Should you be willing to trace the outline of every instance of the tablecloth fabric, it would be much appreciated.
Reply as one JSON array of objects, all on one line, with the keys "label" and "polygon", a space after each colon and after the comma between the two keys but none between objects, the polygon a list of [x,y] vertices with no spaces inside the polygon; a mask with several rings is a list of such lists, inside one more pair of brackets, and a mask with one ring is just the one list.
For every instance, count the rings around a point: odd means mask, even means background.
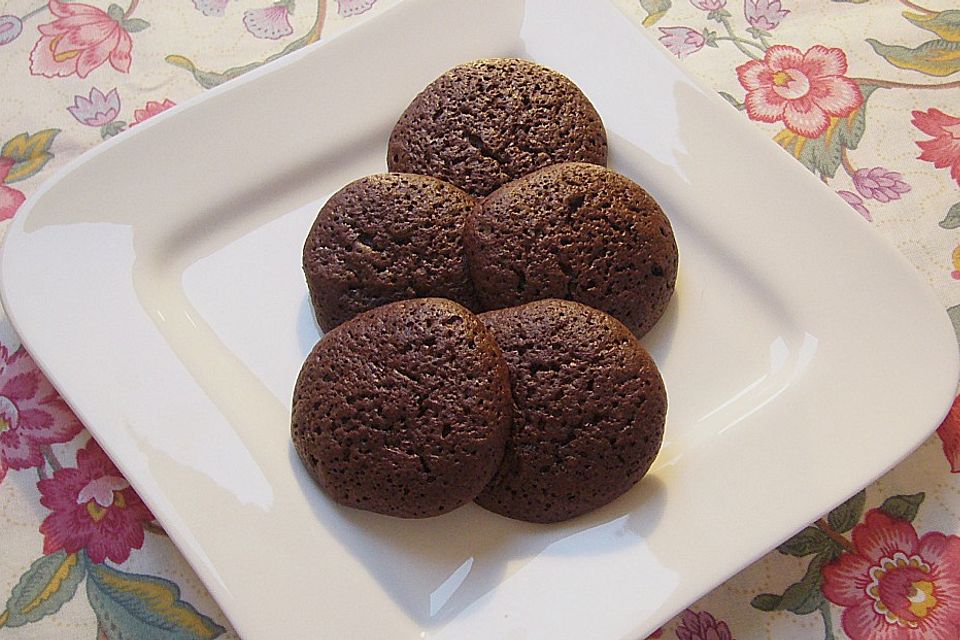
[{"label": "tablecloth fabric", "polygon": [[[908,258],[935,291],[960,332],[960,7],[942,0],[616,0],[647,34],[655,37],[693,73],[818,176],[872,226]],[[178,0],[125,3],[6,0],[0,10],[0,235],[28,196],[59,167],[95,145],[188,98],[272,59],[358,24],[403,0]],[[0,315],[0,638],[236,638],[235,632],[143,503],[41,375],[4,316]],[[682,640],[826,639],[883,640],[960,639],[960,403],[956,402],[937,434],[883,477],[694,604],[653,636]]]}]

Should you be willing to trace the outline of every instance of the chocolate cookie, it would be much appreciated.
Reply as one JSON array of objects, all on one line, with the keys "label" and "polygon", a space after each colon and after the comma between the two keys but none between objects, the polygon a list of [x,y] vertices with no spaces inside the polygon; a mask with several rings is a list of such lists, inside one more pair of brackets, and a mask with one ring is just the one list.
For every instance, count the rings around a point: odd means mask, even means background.
[{"label": "chocolate cookie", "polygon": [[527,60],[505,58],[479,60],[454,67],[427,86],[409,105],[393,129],[388,146],[387,165],[390,170],[432,175],[451,183],[476,196],[484,196],[504,184],[547,165],[567,161],[581,161],[605,165],[607,157],[606,135],[599,115],[581,90],[563,75]]},{"label": "chocolate cookie", "polygon": [[498,189],[468,216],[465,228],[465,248],[480,302],[486,310],[508,307],[539,299],[556,298],[578,301],[613,315],[641,337],[660,319],[674,291],[678,264],[678,252],[670,222],[655,200],[639,185],[611,170],[585,163],[563,163],[543,169]]},{"label": "chocolate cookie", "polygon": [[517,307],[484,313],[480,316],[499,344],[509,367],[514,408],[513,428],[500,469],[475,501],[484,508],[515,519],[545,523],[561,521],[600,507],[626,492],[646,473],[657,454],[662,441],[667,405],[666,391],[654,361],[626,327],[607,314],[581,304],[558,300],[544,300]]},{"label": "chocolate cookie", "polygon": [[388,304],[358,316],[327,333],[306,358],[294,390],[291,432],[296,451],[312,477],[333,500],[347,506],[400,517],[416,518],[440,515],[474,499],[499,466],[509,430],[511,411],[508,371],[498,346],[480,320],[465,308],[447,299],[416,299]]},{"label": "chocolate cookie", "polygon": [[473,198],[458,188],[431,177],[411,174],[380,174],[362,178],[349,184],[332,196],[322,208],[307,237],[303,250],[303,267],[316,318],[321,328],[327,331],[359,313],[392,301],[431,296],[452,299],[474,310],[479,310],[463,251],[463,226],[467,213],[478,206]]}]

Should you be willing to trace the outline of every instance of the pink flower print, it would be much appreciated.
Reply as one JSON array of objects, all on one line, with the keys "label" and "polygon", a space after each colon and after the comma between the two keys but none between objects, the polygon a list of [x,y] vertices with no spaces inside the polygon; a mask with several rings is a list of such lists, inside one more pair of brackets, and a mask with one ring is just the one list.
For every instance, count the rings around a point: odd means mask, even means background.
[{"label": "pink flower print", "polygon": [[698,613],[688,609],[683,613],[681,625],[676,630],[676,637],[680,640],[732,640],[732,636],[726,622],[716,620],[714,616],[704,610]]},{"label": "pink flower print", "polygon": [[859,193],[865,198],[877,200],[882,203],[900,199],[901,195],[911,190],[910,185],[903,181],[900,173],[889,171],[882,167],[873,167],[875,168],[857,170],[852,177],[854,185]]},{"label": "pink flower print", "polygon": [[4,181],[10,171],[15,163],[14,159],[0,156],[0,220],[5,220],[13,217],[16,212],[25,200],[24,194],[18,190],[8,186],[4,185]]},{"label": "pink flower print", "polygon": [[338,8],[338,15],[345,17],[353,16],[361,14],[369,10],[375,5],[377,0],[337,0]]},{"label": "pink flower print", "polygon": [[229,0],[193,0],[194,6],[206,16],[222,17]]},{"label": "pink flower print", "polygon": [[683,58],[702,49],[706,42],[704,36],[700,33],[690,28],[689,27],[661,27],[660,30],[664,35],[659,38],[660,41],[668,50],[679,58]]},{"label": "pink flower print", "polygon": [[863,201],[857,194],[844,190],[838,190],[837,194],[863,217],[868,221],[873,221],[871,212],[864,206]]},{"label": "pink flower print", "polygon": [[80,423],[36,366],[25,350],[21,348],[11,355],[5,346],[0,345],[0,457],[7,468],[24,469],[43,466],[44,462],[41,446],[68,442],[82,430]]},{"label": "pink flower print", "polygon": [[726,4],[726,0],[691,0],[691,4],[697,8],[707,12],[717,11],[723,8]]},{"label": "pink flower print", "polygon": [[[954,401],[947,415],[936,431],[941,440],[943,451],[949,464],[952,473],[960,473],[960,395]],[[954,252],[955,263],[960,261],[960,246]],[[954,272],[956,278],[960,280],[960,265],[954,265],[958,268]]]},{"label": "pink flower print", "polygon": [[780,0],[745,0],[744,9],[745,16],[751,27],[764,31],[771,31],[777,27],[785,16],[789,14],[790,12],[781,8],[781,4]]},{"label": "pink flower print", "polygon": [[131,127],[144,121],[166,110],[176,106],[176,103],[169,99],[165,99],[162,103],[155,101],[148,101],[144,108],[134,110],[134,120],[130,125]]},{"label": "pink flower print", "polygon": [[294,31],[289,19],[291,0],[285,0],[276,3],[271,6],[263,8],[248,10],[244,13],[243,22],[248,32],[255,37],[259,38],[276,40],[289,35]]},{"label": "pink flower print", "polygon": [[927,111],[912,111],[912,123],[919,129],[934,138],[915,142],[922,150],[918,159],[933,163],[935,167],[940,168],[950,167],[950,175],[960,186],[960,119],[933,108]]},{"label": "pink flower print", "polygon": [[63,3],[58,0],[49,0],[48,8],[57,17],[53,22],[39,26],[41,36],[30,54],[30,74],[48,77],[65,77],[73,75],[83,78],[107,61],[119,72],[128,72],[131,61],[132,41],[128,32],[115,20],[98,8],[78,2]]},{"label": "pink flower print", "polygon": [[64,468],[56,470],[51,478],[41,480],[36,484],[41,494],[40,503],[52,511],[40,525],[40,531],[44,536],[44,553],[49,555],[62,549],[71,554],[84,549],[92,562],[99,563],[107,559],[120,564],[127,560],[131,550],[141,548],[144,540],[143,523],[153,520],[153,515],[95,441],[91,439],[86,446],[77,451],[76,468]]},{"label": "pink flower print", "polygon": [[0,16],[0,46],[5,45],[15,40],[22,33],[22,21],[18,17],[11,15]]},{"label": "pink flower print", "polygon": [[895,519],[878,510],[871,510],[852,533],[854,552],[845,553],[822,568],[823,582],[822,589],[826,598],[844,609],[841,620],[844,631],[853,640],[945,640],[956,637],[960,624],[960,537],[930,531],[920,538],[910,522]]},{"label": "pink flower print", "polygon": [[827,130],[831,117],[847,117],[863,103],[863,97],[857,84],[844,75],[847,69],[846,57],[843,50],[816,45],[803,53],[791,46],[775,45],[767,49],[763,60],[752,60],[736,68],[740,83],[748,91],[745,99],[746,111],[751,119],[770,123],[781,121],[792,132],[808,138],[816,138]]},{"label": "pink flower print", "polygon": [[88,98],[76,94],[74,105],[66,108],[77,121],[90,127],[100,127],[113,121],[120,112],[120,99],[116,88],[112,89],[106,96],[96,86],[90,90]]}]

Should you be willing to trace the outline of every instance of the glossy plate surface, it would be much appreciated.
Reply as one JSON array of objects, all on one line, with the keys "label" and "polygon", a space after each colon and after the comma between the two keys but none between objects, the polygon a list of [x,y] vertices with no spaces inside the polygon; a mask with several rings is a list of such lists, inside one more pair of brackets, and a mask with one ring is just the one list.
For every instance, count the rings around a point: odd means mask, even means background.
[{"label": "glossy plate surface", "polygon": [[[681,608],[865,485],[921,443],[936,427],[949,405],[958,375],[956,342],[945,313],[908,264],[839,199],[716,96],[695,83],[611,3],[580,0],[411,0],[322,45],[301,51],[150,121],[85,155],[44,187],[11,223],[0,264],[4,305],[27,347],[155,513],[246,640],[293,638],[605,640],[641,638]],[[667,315],[645,341],[663,370],[671,401],[666,441],[653,471],[640,486],[602,510],[561,525],[537,526],[506,520],[471,505],[441,518],[410,522],[339,508],[326,501],[301,469],[288,439],[290,393],[302,359],[318,338],[299,265],[302,241],[322,200],[355,177],[383,170],[388,130],[411,98],[437,74],[463,60],[496,55],[525,56],[564,72],[582,87],[604,118],[611,142],[611,166],[648,187],[672,218],[682,255],[678,291]]]}]

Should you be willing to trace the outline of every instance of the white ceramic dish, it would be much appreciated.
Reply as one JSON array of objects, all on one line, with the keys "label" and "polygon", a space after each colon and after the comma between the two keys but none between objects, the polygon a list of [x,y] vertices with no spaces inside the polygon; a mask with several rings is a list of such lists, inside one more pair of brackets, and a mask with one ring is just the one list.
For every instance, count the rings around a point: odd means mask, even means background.
[{"label": "white ceramic dish", "polygon": [[[12,223],[2,255],[3,303],[29,350],[154,511],[244,638],[636,639],[887,469],[931,434],[948,406],[959,372],[953,332],[942,309],[904,260],[814,178],[711,93],[694,84],[664,52],[610,4],[580,0],[410,0],[346,34],[250,74],[96,148],[43,187]],[[682,254],[678,292],[667,316],[646,341],[662,368],[672,400],[666,442],[652,474],[636,489],[601,511],[555,527],[519,524],[469,506],[441,518],[409,522],[338,508],[325,499],[305,476],[288,442],[288,404],[300,362],[317,338],[299,268],[301,242],[320,202],[349,180],[382,169],[386,140],[391,124],[415,93],[440,72],[464,59],[505,54],[527,56],[570,75],[596,103],[610,134],[613,167],[647,185],[673,218]],[[589,32],[590,48],[567,46]]]}]

